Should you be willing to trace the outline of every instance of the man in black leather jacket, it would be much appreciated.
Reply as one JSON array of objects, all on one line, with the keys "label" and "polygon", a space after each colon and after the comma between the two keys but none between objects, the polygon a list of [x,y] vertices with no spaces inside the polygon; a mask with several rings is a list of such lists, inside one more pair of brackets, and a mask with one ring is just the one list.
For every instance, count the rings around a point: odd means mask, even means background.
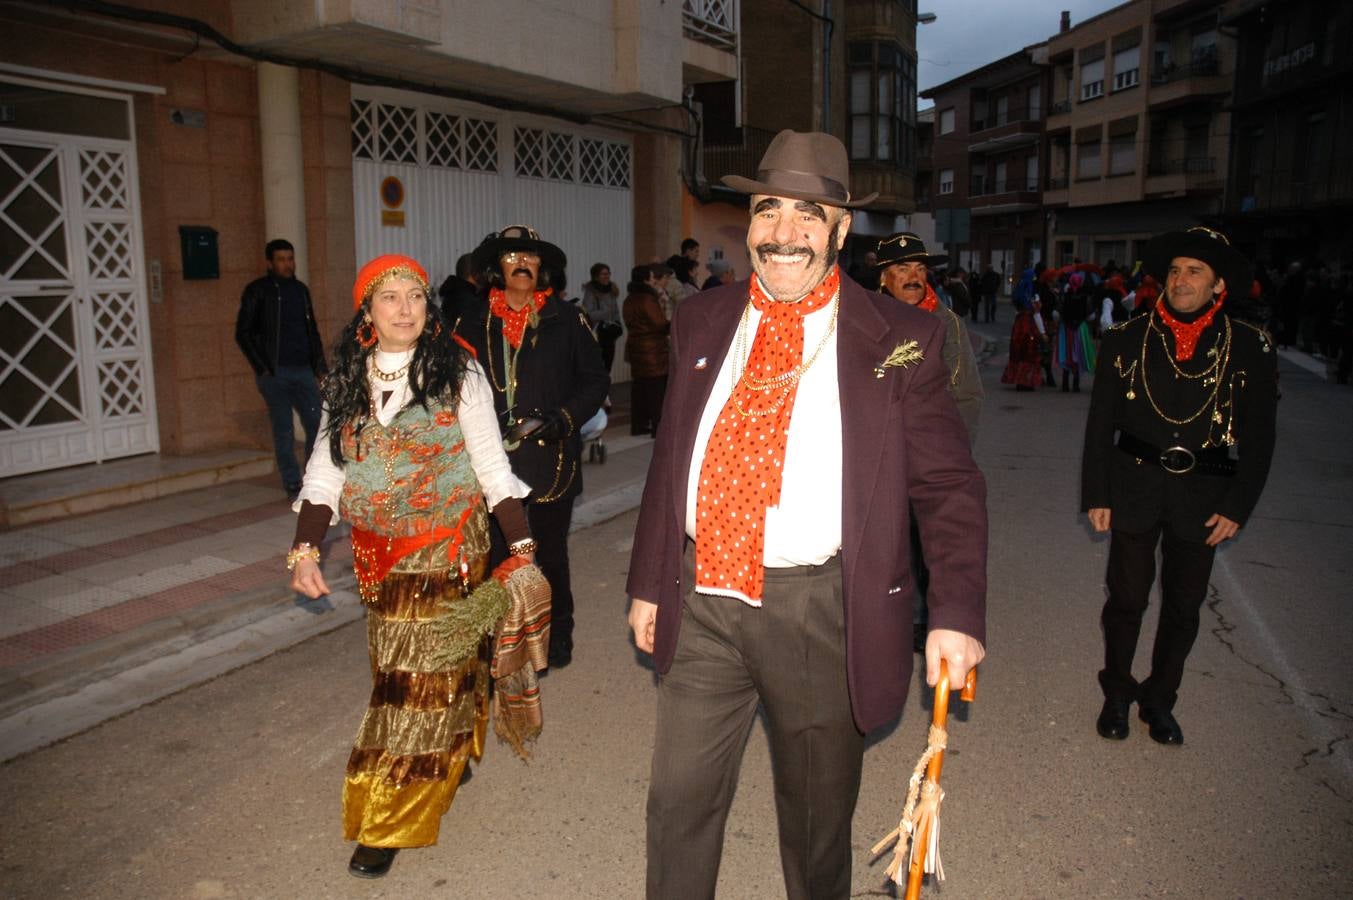
[{"label": "man in black leather jacket", "polygon": [[317,381],[327,370],[310,296],[306,285],[295,278],[294,248],[287,240],[271,240],[266,247],[268,274],[248,284],[243,292],[235,330],[236,341],[254,371],[257,388],[267,404],[279,473],[288,494],[298,493],[303,475],[294,453],[293,409],[299,416],[306,435],[306,459],[313,448],[319,425],[321,404]]}]

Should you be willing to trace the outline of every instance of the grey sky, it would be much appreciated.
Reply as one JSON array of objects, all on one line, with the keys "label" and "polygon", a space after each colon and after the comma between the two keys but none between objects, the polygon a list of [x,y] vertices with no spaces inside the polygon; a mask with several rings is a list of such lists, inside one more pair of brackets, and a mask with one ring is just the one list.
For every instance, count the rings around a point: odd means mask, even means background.
[{"label": "grey sky", "polygon": [[[1008,55],[1025,46],[1041,42],[1057,32],[1061,10],[1070,10],[1072,27],[1119,4],[1124,0],[1034,0],[1030,3],[1011,0],[919,0],[919,11],[936,13],[937,22],[917,25],[918,79],[919,90],[926,90]],[[917,104],[923,108],[932,103],[921,99]]]}]

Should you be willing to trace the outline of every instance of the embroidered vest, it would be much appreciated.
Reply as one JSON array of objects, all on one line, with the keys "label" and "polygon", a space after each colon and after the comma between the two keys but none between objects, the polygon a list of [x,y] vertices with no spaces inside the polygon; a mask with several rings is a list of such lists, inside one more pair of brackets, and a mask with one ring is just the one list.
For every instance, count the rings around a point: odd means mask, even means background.
[{"label": "embroidered vest", "polygon": [[471,564],[478,564],[489,550],[488,521],[481,489],[472,468],[457,415],[446,407],[427,410],[415,404],[401,410],[387,426],[369,418],[358,436],[351,427],[341,436],[346,476],[339,513],[353,525],[354,566],[362,598],[371,603],[381,582],[389,575],[459,572],[467,582]]}]

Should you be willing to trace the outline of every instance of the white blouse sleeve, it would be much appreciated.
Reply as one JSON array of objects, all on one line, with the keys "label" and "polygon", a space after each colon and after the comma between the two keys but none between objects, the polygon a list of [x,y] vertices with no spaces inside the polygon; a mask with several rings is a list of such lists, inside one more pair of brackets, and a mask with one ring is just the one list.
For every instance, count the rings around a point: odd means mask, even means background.
[{"label": "white blouse sleeve", "polygon": [[329,525],[336,525],[339,521],[339,504],[345,481],[345,469],[335,465],[331,457],[328,433],[328,410],[323,410],[314,448],[306,466],[302,488],[292,507],[294,511],[299,512],[303,501],[309,500],[312,504],[328,506],[333,512]]},{"label": "white blouse sleeve", "polygon": [[490,509],[507,497],[525,498],[530,492],[530,486],[514,475],[504,449],[492,392],[484,372],[476,361],[470,360],[462,385],[459,412],[459,420],[472,467],[483,489],[487,504]]}]

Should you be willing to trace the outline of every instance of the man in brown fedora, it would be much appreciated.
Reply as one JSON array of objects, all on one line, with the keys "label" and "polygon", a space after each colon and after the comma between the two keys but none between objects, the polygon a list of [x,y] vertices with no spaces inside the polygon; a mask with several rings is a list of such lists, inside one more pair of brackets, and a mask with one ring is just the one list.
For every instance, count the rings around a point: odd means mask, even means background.
[{"label": "man in brown fedora", "polygon": [[854,210],[876,196],[851,199],[846,148],[829,134],[782,132],[771,142],[754,179],[727,176],[723,183],[752,196],[747,245],[755,275],[694,296],[680,307],[673,324],[668,396],[641,507],[627,588],[633,637],[661,674],[647,819],[647,893],[650,898],[710,898],[715,893],[725,825],[747,737],[760,707],[771,751],[786,894],[792,898],[845,898],[851,890],[851,819],[859,790],[864,734],[900,716],[910,687],[912,627],[909,521],[913,513],[932,556],[931,624],[926,651],[927,680],[934,684],[943,657],[955,689],[985,653],[985,484],[971,458],[966,432],[948,388],[943,321],[868,291],[842,274],[836,262]]}]

